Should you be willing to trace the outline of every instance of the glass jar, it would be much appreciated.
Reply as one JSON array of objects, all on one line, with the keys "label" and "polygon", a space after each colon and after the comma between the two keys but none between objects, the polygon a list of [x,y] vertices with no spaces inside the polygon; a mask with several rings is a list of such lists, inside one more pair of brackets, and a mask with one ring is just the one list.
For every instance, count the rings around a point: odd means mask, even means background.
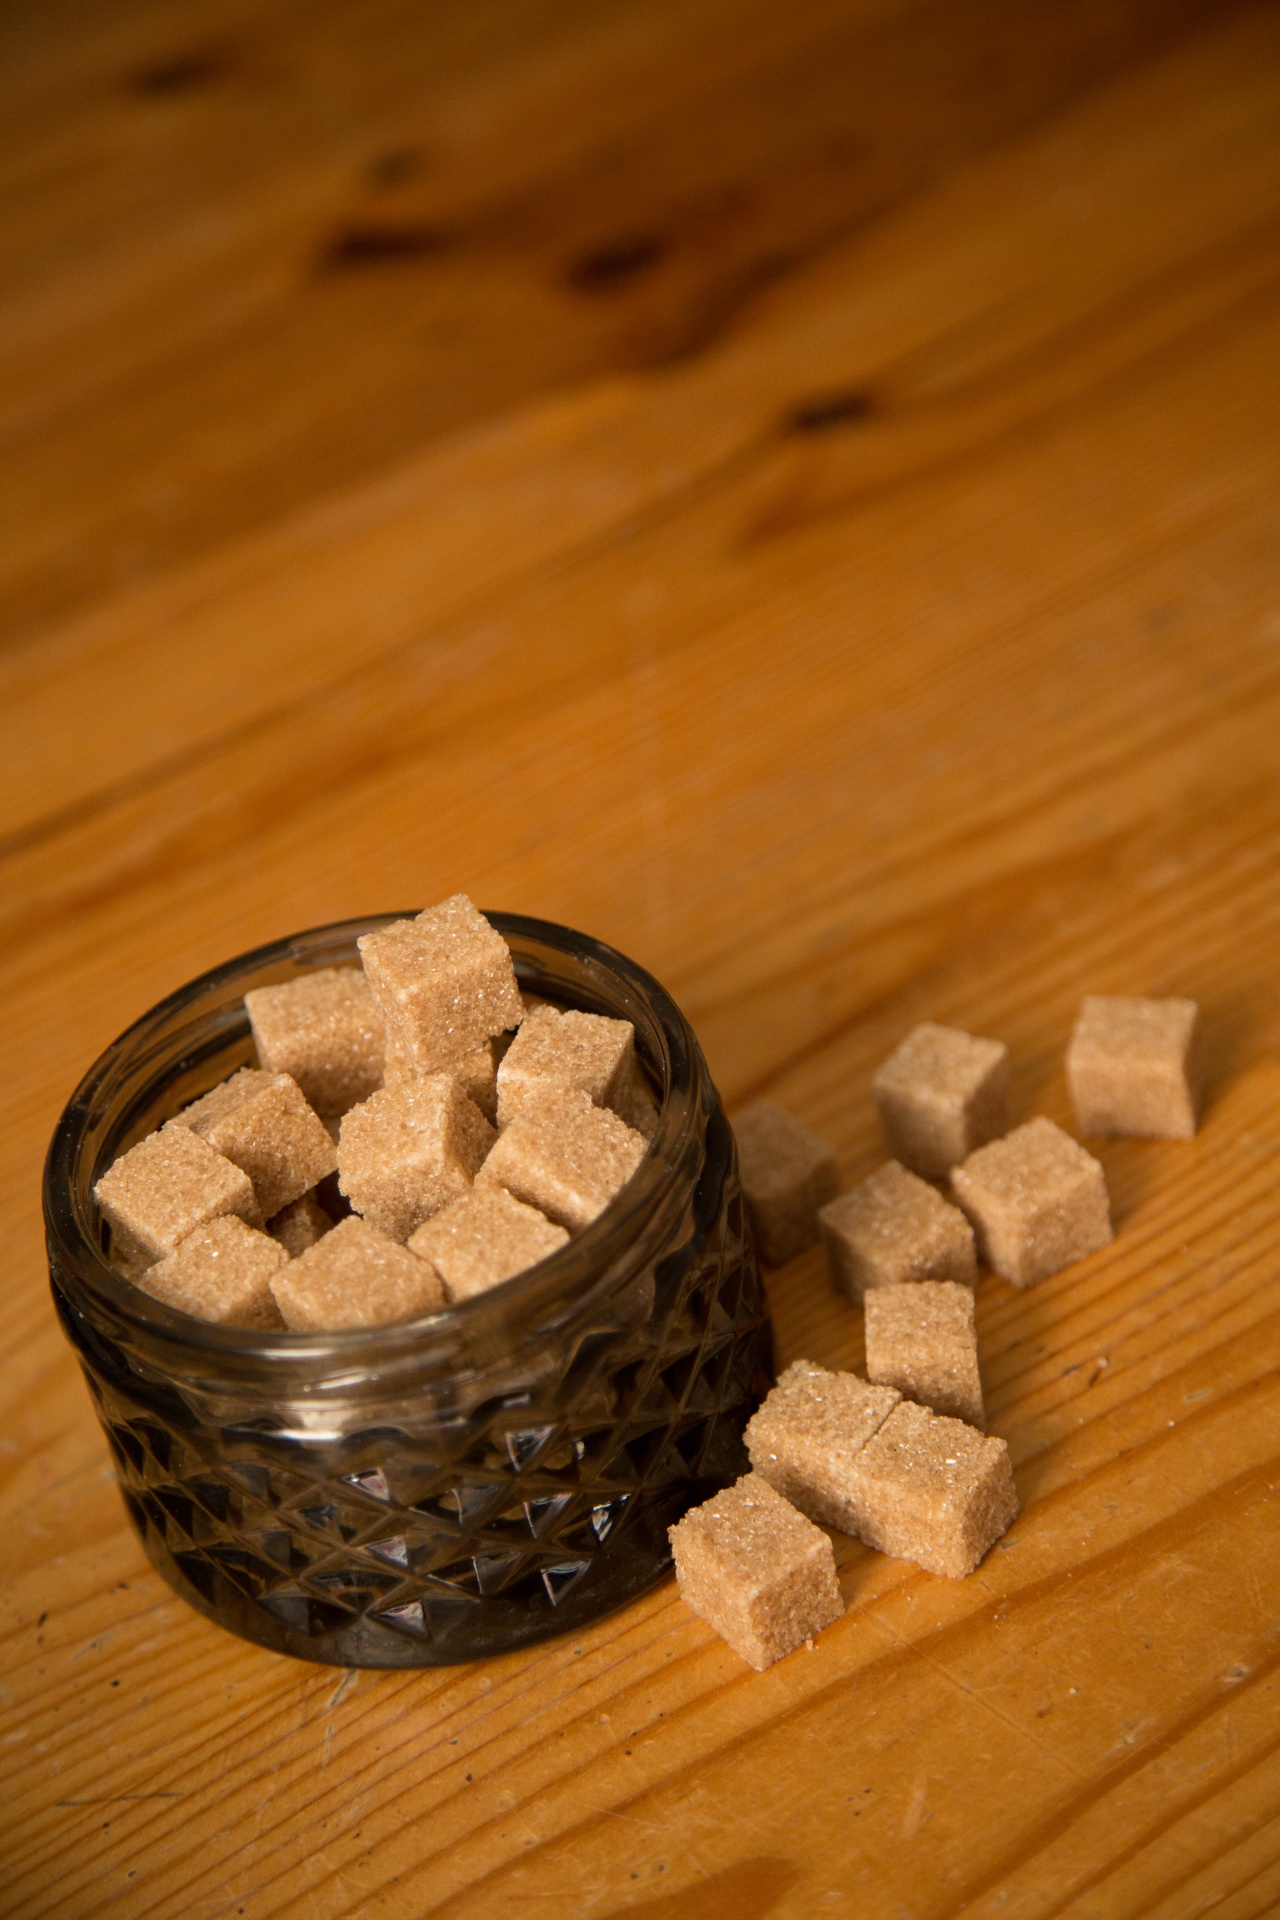
[{"label": "glass jar", "polygon": [[93,1066],[62,1115],[48,1153],[44,1194],[52,1291],[111,1447],[126,1505],[154,1565],[184,1598],[220,1625],[279,1651],[345,1666],[402,1667],[475,1659],[578,1627],[650,1588],[669,1569],[668,1525],[747,1469],[741,1430],[771,1380],[771,1334],[740,1192],[733,1138],[691,1029],[658,982],[623,956],[584,935],[527,917],[489,915],[511,947],[521,987],[560,1002],[633,1021],[638,1053],[661,1096],[658,1129],[639,1171],[602,1217],[553,1256],[495,1289],[408,1323],[323,1334],[251,1331],[200,1322],[156,1302],[112,1268],[92,1185],[118,1154],[254,1056],[244,991],[357,960],[356,937],[401,915],[338,923],[257,950],[199,977],[136,1023]]}]

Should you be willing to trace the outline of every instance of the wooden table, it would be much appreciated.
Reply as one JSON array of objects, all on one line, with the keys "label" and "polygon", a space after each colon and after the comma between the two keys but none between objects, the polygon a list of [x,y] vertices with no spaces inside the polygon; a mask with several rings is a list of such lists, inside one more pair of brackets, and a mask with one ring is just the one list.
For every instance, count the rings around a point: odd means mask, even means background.
[{"label": "wooden table", "polygon": [[[6,1045],[1,1135],[9,1288],[4,1362],[4,1912],[15,1915],[490,1918],[507,1914],[690,1920],[1261,1916],[1280,1910],[1280,1256],[1280,13],[1190,0],[960,0],[633,0],[365,6],[57,0],[10,12],[1,123],[10,293],[0,348],[7,488],[1,560]],[[386,1675],[312,1668],[245,1646],[194,1616],[151,1572],[126,1522],[87,1396],[48,1307],[38,1211],[40,1156],[59,1107],[98,1049],[162,994],[226,955],[304,925],[454,892],[589,928],[652,967],[688,1010],[730,1104],[767,1092],[830,1136],[852,1181],[881,1159],[868,1077],[906,1028],[927,1015],[1010,1042],[1018,1112],[1068,1121],[1061,1053],[1083,992],[1189,993],[1203,1003],[1214,1081],[1196,1142],[1101,1144],[1119,1231],[1114,1247],[1023,1295],[984,1278],[978,1316],[992,1425],[1012,1446],[1024,1516],[972,1578],[950,1583],[844,1543],[845,1617],[814,1646],[755,1676],[664,1588],[585,1635],[480,1666]],[[780,1357],[858,1365],[862,1330],[810,1254],[770,1278]]]}]

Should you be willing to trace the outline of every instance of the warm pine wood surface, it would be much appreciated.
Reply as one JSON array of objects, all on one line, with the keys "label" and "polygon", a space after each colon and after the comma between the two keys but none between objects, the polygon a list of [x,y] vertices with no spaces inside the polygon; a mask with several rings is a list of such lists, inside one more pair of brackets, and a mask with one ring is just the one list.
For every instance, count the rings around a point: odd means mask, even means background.
[{"label": "warm pine wood surface", "polygon": [[[1280,1912],[1280,836],[1280,10],[1178,0],[1069,0],[1038,12],[997,0],[560,0],[331,5],[331,0],[53,0],[4,19],[0,358],[4,1072],[0,1079],[0,1175],[11,1258],[3,1366],[2,1848],[6,1914],[183,1920],[559,1914],[593,1920],[1049,1920]],[[978,1310],[992,1426],[1010,1439],[1025,1511],[1006,1543],[965,1583],[843,1547],[848,1613],[815,1647],[756,1677],[663,1590],[580,1638],[474,1668],[343,1676],[251,1650],[196,1618],[152,1574],[126,1524],[86,1395],[48,1309],[37,1206],[41,1151],[62,1101],[100,1046],[162,993],[227,954],[297,927],[455,891],[592,929],[653,967],[689,1010],[729,1101],[766,1090],[831,1135],[852,1179],[879,1158],[868,1074],[910,1023],[930,1014],[1010,1041],[1019,1109],[1068,1121],[1060,1054],[1083,991],[1188,992],[1204,1004],[1215,1082],[1197,1141],[1101,1145],[1121,1232],[1113,1248],[1023,1296],[987,1278]],[[772,1279],[780,1354],[857,1364],[862,1331],[809,1255]]]}]

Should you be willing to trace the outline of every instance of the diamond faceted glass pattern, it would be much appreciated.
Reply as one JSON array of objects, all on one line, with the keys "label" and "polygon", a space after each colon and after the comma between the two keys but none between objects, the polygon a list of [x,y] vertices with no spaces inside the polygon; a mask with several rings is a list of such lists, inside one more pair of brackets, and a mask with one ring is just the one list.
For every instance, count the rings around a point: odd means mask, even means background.
[{"label": "diamond faceted glass pattern", "polygon": [[591,1509],[591,1524],[598,1540],[603,1540],[621,1515],[626,1506],[626,1496],[622,1496],[616,1500],[600,1504]]},{"label": "diamond faceted glass pattern", "polygon": [[399,1576],[390,1572],[377,1572],[366,1566],[348,1563],[339,1566],[313,1571],[302,1577],[298,1584],[330,1604],[344,1607],[354,1613],[360,1613],[383,1602],[403,1584]]},{"label": "diamond faceted glass pattern", "polygon": [[510,1484],[505,1478],[501,1480],[465,1481],[447,1487],[435,1498],[424,1499],[414,1503],[416,1511],[464,1532],[481,1527],[510,1500]]},{"label": "diamond faceted glass pattern", "polygon": [[385,1526],[385,1514],[371,1515],[364,1509],[335,1498],[314,1498],[315,1492],[328,1493],[330,1488],[314,1489],[308,1504],[281,1510],[289,1515],[294,1525],[336,1547],[359,1545],[364,1537]]},{"label": "diamond faceted glass pattern", "polygon": [[590,1561],[566,1561],[553,1567],[543,1569],[542,1578],[545,1591],[553,1606],[559,1605],[578,1581],[590,1569]]},{"label": "diamond faceted glass pattern", "polygon": [[478,1590],[483,1595],[502,1593],[515,1584],[533,1563],[535,1556],[530,1552],[515,1548],[475,1554],[473,1561]]},{"label": "diamond faceted glass pattern", "polygon": [[563,1430],[557,1423],[548,1423],[544,1425],[517,1429],[507,1432],[504,1437],[506,1450],[512,1465],[518,1471],[525,1469],[545,1453],[550,1446],[563,1438]]},{"label": "diamond faceted glass pattern", "polygon": [[383,1610],[377,1614],[378,1620],[397,1630],[420,1636],[428,1632],[422,1600],[414,1600],[402,1606]]},{"label": "diamond faceted glass pattern", "polygon": [[616,1429],[610,1427],[582,1437],[575,1444],[577,1480],[583,1492],[598,1501],[632,1490],[639,1484],[639,1477],[630,1456]]},{"label": "diamond faceted glass pattern", "polygon": [[385,1502],[392,1498],[391,1492],[382,1470],[377,1467],[344,1476],[347,1484],[357,1491],[375,1499]]},{"label": "diamond faceted glass pattern", "polygon": [[122,1477],[128,1478],[134,1473],[142,1473],[145,1450],[126,1424],[107,1421],[105,1429],[113,1456]]},{"label": "diamond faceted glass pattern", "polygon": [[368,1549],[376,1558],[407,1569],[410,1565],[408,1544],[402,1535],[394,1535],[387,1538],[368,1542]]},{"label": "diamond faceted glass pattern", "polygon": [[452,1562],[444,1562],[432,1569],[426,1591],[433,1596],[438,1592],[445,1591],[456,1597],[478,1598],[480,1591],[480,1577],[473,1556],[468,1555]]},{"label": "diamond faceted glass pattern", "polygon": [[206,1545],[203,1557],[244,1594],[256,1599],[278,1585],[279,1569],[263,1556],[254,1553],[248,1543],[238,1545],[227,1542]]},{"label": "diamond faceted glass pattern", "polygon": [[567,1492],[546,1493],[524,1501],[523,1507],[528,1529],[535,1538],[548,1532],[562,1516],[566,1508],[574,1503],[574,1495]]},{"label": "diamond faceted glass pattern", "polygon": [[290,1529],[279,1524],[247,1531],[244,1537],[246,1545],[280,1574],[291,1577],[315,1562],[319,1556],[305,1548]]}]

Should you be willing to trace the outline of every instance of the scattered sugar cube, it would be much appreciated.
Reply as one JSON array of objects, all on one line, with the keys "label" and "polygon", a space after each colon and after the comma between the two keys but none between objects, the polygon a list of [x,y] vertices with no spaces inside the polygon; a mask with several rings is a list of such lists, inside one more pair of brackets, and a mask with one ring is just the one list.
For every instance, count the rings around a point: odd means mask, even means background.
[{"label": "scattered sugar cube", "polygon": [[412,919],[395,922],[358,940],[370,989],[386,1026],[388,1050],[394,1050],[401,1073],[427,1074],[454,1066],[497,1034],[521,1022],[523,1011],[510,953],[504,941],[466,896],[460,893]]},{"label": "scattered sugar cube", "polygon": [[1008,1049],[1001,1043],[978,1038],[961,1031],[926,1021],[911,1031],[873,1076],[873,1088],[886,1140],[893,1155],[907,1167],[932,1178],[942,1178],[977,1146],[1003,1133],[1007,1125]]},{"label": "scattered sugar cube", "polygon": [[249,1175],[261,1214],[270,1218],[336,1168],[337,1156],[329,1133],[290,1075],[245,1067],[166,1123],[167,1128],[189,1128]]},{"label": "scattered sugar cube", "polygon": [[133,1265],[151,1263],[173,1252],[188,1234],[222,1215],[235,1214],[256,1227],[261,1219],[249,1177],[202,1138],[188,1129],[167,1127],[150,1135],[118,1158],[97,1183],[93,1193],[112,1229],[115,1251],[122,1260]]},{"label": "scattered sugar cube", "polygon": [[807,1360],[797,1360],[783,1374],[746,1426],[745,1441],[753,1468],[809,1518],[849,1533],[857,1533],[858,1513],[851,1471],[858,1454],[897,1406],[902,1395],[892,1387],[869,1384],[850,1372],[832,1372]]},{"label": "scattered sugar cube", "polygon": [[969,1574],[1017,1515],[1018,1505],[1007,1445],[1003,1439],[985,1436],[958,1420],[944,1417],[904,1399],[860,1452],[851,1468],[853,1502],[857,1512],[857,1532],[866,1544],[896,1557],[912,1560],[928,1572],[956,1578]]},{"label": "scattered sugar cube", "polygon": [[324,1331],[376,1325],[435,1311],[447,1303],[445,1289],[434,1268],[361,1218],[351,1215],[307,1251],[280,1269],[272,1280],[272,1290],[287,1328],[297,1331]]},{"label": "scattered sugar cube", "polygon": [[743,1191],[760,1256],[772,1266],[782,1265],[818,1240],[818,1210],[839,1191],[839,1168],[833,1147],[773,1101],[760,1100],[743,1110],[734,1121]]},{"label": "scattered sugar cube", "polygon": [[1002,1277],[1017,1287],[1028,1287],[1110,1243],[1113,1237],[1105,1175],[1099,1162],[1050,1120],[1039,1116],[1002,1138],[976,1150],[952,1175],[952,1189],[975,1229],[982,1258]]},{"label": "scattered sugar cube", "polygon": [[679,1591],[683,1602],[759,1672],[837,1619],[844,1612],[830,1539],[754,1472],[688,1514],[669,1530]]},{"label": "scattered sugar cube", "polygon": [[912,1281],[952,1281],[972,1287],[978,1283],[974,1234],[964,1214],[941,1197],[933,1187],[892,1160],[854,1188],[820,1209],[818,1219],[832,1281],[838,1291],[859,1302],[869,1290]]},{"label": "scattered sugar cube", "polygon": [[498,1069],[498,1125],[503,1127],[520,1113],[538,1105],[546,1090],[575,1089],[586,1093],[594,1105],[613,1107],[617,1089],[634,1069],[634,1028],[629,1021],[545,1005],[527,1012]]},{"label": "scattered sugar cube", "polygon": [[974,1299],[971,1287],[962,1284],[926,1281],[877,1288],[867,1295],[865,1328],[867,1380],[896,1388],[906,1397],[980,1429],[985,1427],[985,1413],[979,1371]]},{"label": "scattered sugar cube", "polygon": [[477,1176],[477,1186],[498,1185],[573,1233],[591,1224],[636,1171],[648,1148],[644,1139],[609,1110],[595,1107],[584,1092],[556,1091],[545,1094],[536,1111],[523,1112],[502,1131]]},{"label": "scattered sugar cube", "polygon": [[1192,1000],[1086,996],[1067,1051],[1066,1072],[1078,1123],[1084,1133],[1175,1139],[1194,1138],[1201,1087],[1201,1068],[1197,1044],[1197,1004]]},{"label": "scattered sugar cube", "polygon": [[237,1215],[224,1215],[188,1234],[174,1251],[139,1275],[136,1283],[157,1300],[204,1321],[255,1329],[279,1329],[283,1324],[270,1284],[288,1257],[283,1247],[268,1235],[249,1226]]},{"label": "scattered sugar cube", "polygon": [[288,1204],[266,1222],[266,1230],[281,1246],[290,1258],[298,1257],[330,1230],[334,1223],[317,1198],[313,1189]]},{"label": "scattered sugar cube", "polygon": [[409,1250],[434,1266],[455,1301],[483,1291],[531,1267],[567,1243],[570,1235],[535,1208],[516,1200],[502,1187],[482,1187],[462,1196],[429,1219],[408,1238]]},{"label": "scattered sugar cube", "polygon": [[310,1105],[325,1121],[338,1117],[382,1086],[384,1071],[384,1035],[382,1018],[374,1004],[363,972],[357,968],[326,968],[278,985],[251,990],[244,996],[261,1067],[269,1071],[287,1073],[296,1081]]},{"label": "scattered sugar cube", "polygon": [[340,1189],[368,1222],[393,1239],[402,1242],[427,1218],[469,1189],[494,1137],[494,1130],[464,1093],[452,1073],[442,1072],[381,1090],[344,1116],[337,1150]]}]

